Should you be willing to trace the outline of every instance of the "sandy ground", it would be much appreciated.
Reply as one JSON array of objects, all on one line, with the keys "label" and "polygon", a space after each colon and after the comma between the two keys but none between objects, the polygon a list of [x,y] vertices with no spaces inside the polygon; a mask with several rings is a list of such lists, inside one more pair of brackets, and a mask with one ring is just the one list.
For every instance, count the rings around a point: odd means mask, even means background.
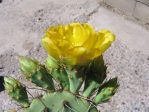
[{"label": "sandy ground", "polygon": [[[15,0],[3,0],[0,4],[0,75],[10,75],[16,77],[24,83],[30,85],[30,83],[26,82],[20,74],[18,68],[17,59],[17,55],[26,55],[37,58],[43,61],[46,55],[41,46],[40,45],[40,41],[45,29],[50,25],[53,25],[61,23],[68,23],[76,21],[83,22],[87,22],[93,25],[97,30],[106,28],[111,30],[117,35],[117,39],[112,46],[104,55],[105,60],[108,66],[108,77],[118,76],[120,81],[120,88],[118,92],[112,99],[108,104],[102,104],[99,108],[104,112],[149,112],[149,88],[148,90],[149,84],[149,31],[142,27],[132,21],[130,21],[123,16],[113,12],[107,9],[101,5],[95,0],[72,0],[74,1],[66,0]],[[4,91],[0,95],[0,111],[5,110],[16,107],[16,103],[15,105]]]}]

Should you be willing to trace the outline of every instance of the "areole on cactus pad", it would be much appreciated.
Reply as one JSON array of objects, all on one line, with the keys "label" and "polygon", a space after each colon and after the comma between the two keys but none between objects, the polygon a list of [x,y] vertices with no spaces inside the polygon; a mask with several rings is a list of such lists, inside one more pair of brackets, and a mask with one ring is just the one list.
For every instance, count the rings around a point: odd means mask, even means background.
[{"label": "areole on cactus pad", "polygon": [[[72,24],[54,26],[49,28],[46,33],[42,40],[43,46],[48,53],[48,56],[43,65],[37,60],[21,56],[19,57],[20,69],[22,73],[26,78],[37,86],[41,87],[45,92],[41,96],[36,98],[28,99],[28,93],[31,94],[26,89],[25,85],[21,83],[15,79],[11,77],[5,77],[5,87],[9,95],[15,100],[22,105],[22,110],[25,112],[99,112],[99,109],[97,108],[98,104],[109,101],[111,97],[115,94],[119,86],[117,78],[107,79],[107,74],[106,72],[107,68],[104,62],[102,54],[111,44],[115,38],[114,34],[107,30],[102,30],[98,32],[94,31],[94,30],[89,24],[85,23],[81,24],[82,23],[70,23]],[[59,87],[55,86],[58,84]]]}]

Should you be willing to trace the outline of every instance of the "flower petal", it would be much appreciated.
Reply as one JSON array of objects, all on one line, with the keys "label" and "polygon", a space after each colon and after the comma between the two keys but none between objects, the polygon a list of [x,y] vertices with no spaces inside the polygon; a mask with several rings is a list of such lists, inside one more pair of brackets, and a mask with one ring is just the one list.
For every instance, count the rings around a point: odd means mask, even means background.
[{"label": "flower petal", "polygon": [[60,54],[59,51],[59,50],[54,44],[49,37],[44,37],[42,40],[42,44],[45,49],[48,53],[49,54],[53,57],[58,59]]},{"label": "flower petal", "polygon": [[83,24],[76,23],[72,23],[74,24],[70,24],[69,27],[72,27],[73,30],[72,35],[72,40],[71,41],[74,46],[80,46],[85,42],[87,38],[85,30],[82,25]]},{"label": "flower petal", "polygon": [[85,23],[81,24],[82,23],[70,23],[72,24],[64,25],[59,25],[52,27],[49,28],[46,33],[42,41],[43,46],[49,54],[53,57],[57,59],[61,59],[70,64],[70,65],[83,64],[88,63],[86,62],[90,61],[99,56],[107,49],[108,49],[111,44],[115,39],[115,35],[110,32],[111,31],[106,30],[102,30],[98,32],[95,31],[89,24]]},{"label": "flower petal", "polygon": [[107,49],[109,48],[111,44],[115,39],[115,35],[109,31],[107,30],[102,30],[98,32],[98,39],[96,43],[95,48],[99,49],[102,53]]}]

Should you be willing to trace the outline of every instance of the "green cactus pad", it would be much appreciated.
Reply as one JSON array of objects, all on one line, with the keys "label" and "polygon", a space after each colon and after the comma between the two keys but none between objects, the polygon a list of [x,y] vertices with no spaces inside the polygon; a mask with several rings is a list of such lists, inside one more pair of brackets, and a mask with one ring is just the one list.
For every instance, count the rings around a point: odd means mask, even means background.
[{"label": "green cactus pad", "polygon": [[44,104],[38,99],[34,99],[31,104],[29,109],[26,109],[25,112],[43,112],[43,111],[45,108]]},{"label": "green cactus pad", "polygon": [[69,88],[69,83],[68,76],[65,70],[63,69],[57,69],[53,70],[53,72],[51,74],[51,75],[55,80],[59,81],[62,88],[66,90],[70,89]]},{"label": "green cactus pad", "polygon": [[4,84],[5,88],[9,95],[10,96],[12,96],[10,97],[20,103],[23,107],[28,107],[29,106],[29,102],[26,90],[26,88],[22,86],[20,82],[17,80],[9,76],[10,77],[5,77],[4,80]]},{"label": "green cactus pad", "polygon": [[[83,99],[79,98],[76,97],[76,96],[69,92],[65,91],[61,92],[59,92],[49,93],[45,94],[39,101],[39,99],[34,100],[30,106],[30,108],[25,112],[42,112],[47,108],[49,112],[98,112],[96,108],[91,105],[90,104],[90,103]],[[37,109],[38,108],[40,109]]]},{"label": "green cactus pad", "polygon": [[77,93],[80,88],[81,84],[82,84],[83,80],[82,78],[77,76],[76,72],[73,70],[68,70],[67,68],[68,79],[69,77],[70,88],[69,88],[72,93]]},{"label": "green cactus pad", "polygon": [[50,56],[48,56],[45,63],[46,68],[47,68],[51,73],[53,69],[57,69],[59,66],[59,64],[57,60]]},{"label": "green cactus pad", "polygon": [[95,103],[97,104],[108,101],[109,99],[110,101],[110,99],[116,92],[119,86],[117,79],[117,77],[116,77],[114,78],[113,78],[109,80],[104,83],[103,84],[103,85],[99,87],[97,94],[94,100]]},{"label": "green cactus pad", "polygon": [[86,76],[85,83],[83,96],[86,97],[90,97],[95,90],[101,85],[102,85],[102,84],[106,77],[106,71],[107,67],[106,66],[103,59],[103,56],[101,56],[95,59],[86,66],[85,71],[82,73],[86,73]]},{"label": "green cactus pad", "polygon": [[55,90],[54,87],[54,85],[51,75],[50,76],[44,67],[40,67],[40,69],[33,74],[31,75],[30,80],[37,85],[37,86],[42,87],[49,90]]}]

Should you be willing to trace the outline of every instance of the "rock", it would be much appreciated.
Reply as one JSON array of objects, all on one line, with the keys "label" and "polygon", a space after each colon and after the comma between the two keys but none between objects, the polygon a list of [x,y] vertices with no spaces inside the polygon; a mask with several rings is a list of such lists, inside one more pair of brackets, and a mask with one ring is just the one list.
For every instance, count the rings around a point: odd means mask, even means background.
[{"label": "rock", "polygon": [[0,76],[0,92],[3,91],[4,91],[4,84],[3,86],[4,82],[4,77],[2,76]]}]

